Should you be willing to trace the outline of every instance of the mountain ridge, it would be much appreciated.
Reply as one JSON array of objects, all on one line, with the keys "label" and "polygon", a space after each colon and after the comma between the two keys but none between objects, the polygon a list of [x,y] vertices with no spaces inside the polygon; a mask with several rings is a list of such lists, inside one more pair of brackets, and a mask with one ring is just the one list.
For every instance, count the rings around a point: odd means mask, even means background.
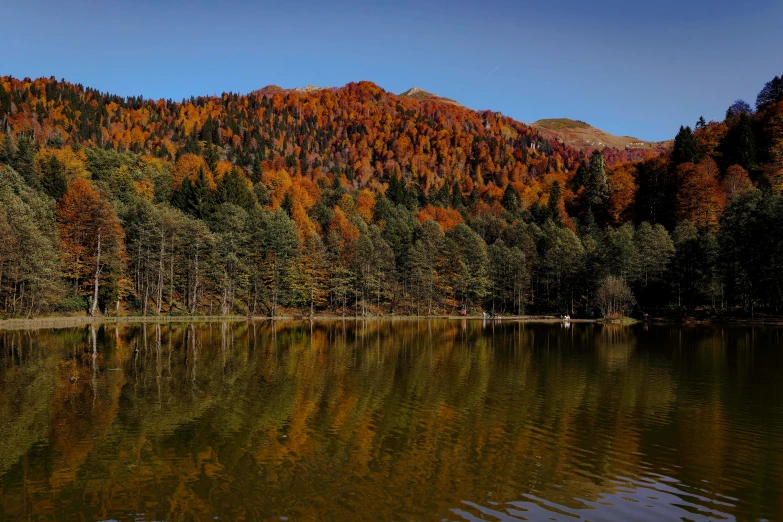
[{"label": "mountain ridge", "polygon": [[591,125],[583,121],[566,118],[547,118],[528,123],[531,127],[535,128],[545,136],[559,141],[569,146],[589,153],[595,150],[602,150],[606,148],[611,148],[621,150],[634,150],[638,152],[648,150],[661,153],[670,147],[671,140],[660,141],[644,140],[631,136],[623,136],[615,135]]},{"label": "mountain ridge", "polygon": [[[386,180],[395,172],[415,179],[418,183],[439,185],[445,166],[450,164],[449,182],[480,172],[483,179],[493,179],[503,188],[509,181],[553,171],[564,173],[575,169],[585,151],[500,112],[470,109],[453,100],[414,87],[397,95],[370,81],[351,82],[341,87],[318,87],[314,85],[287,89],[271,84],[246,94],[224,93],[174,101],[118,96],[52,78],[22,79],[0,77],[0,111],[5,131],[13,135],[29,134],[45,145],[49,140],[148,153],[173,160],[185,152],[197,152],[205,147],[218,147],[222,159],[250,171],[259,160],[282,162],[302,174],[322,175],[326,171],[363,171],[363,182]],[[612,164],[633,158],[625,151],[611,149],[607,155],[607,163]],[[432,140],[443,132],[454,136],[434,149]],[[380,125],[380,115],[399,121],[399,125],[388,128]],[[464,157],[456,156],[450,148],[472,136],[460,146]],[[376,141],[370,151],[364,134]],[[512,173],[523,165],[527,173]],[[376,142],[382,134],[385,142]]]}]

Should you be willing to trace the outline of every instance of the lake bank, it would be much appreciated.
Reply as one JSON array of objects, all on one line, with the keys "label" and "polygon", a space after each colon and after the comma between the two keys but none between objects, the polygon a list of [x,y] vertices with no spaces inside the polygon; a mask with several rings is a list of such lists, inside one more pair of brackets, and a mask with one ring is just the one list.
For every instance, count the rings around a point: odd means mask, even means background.
[{"label": "lake bank", "polygon": [[[287,321],[310,320],[310,316],[302,315],[279,315],[274,317],[262,316],[221,315],[205,316],[169,316],[165,315],[153,316],[127,316],[55,316],[25,319],[17,318],[0,320],[0,330],[64,328],[95,324],[161,323],[180,323],[256,321]],[[547,315],[513,316],[503,316],[492,320],[484,318],[480,315],[470,315],[466,316],[446,315],[421,316],[411,315],[358,316],[350,315],[315,315],[311,320],[318,321],[331,321],[380,320],[387,321],[406,320],[434,320],[438,319],[457,320],[462,319],[474,321],[479,320],[485,320],[489,322],[506,322],[510,321],[521,322],[556,323],[563,322],[558,317]],[[593,319],[573,319],[569,322],[597,322]]]},{"label": "lake bank", "polygon": [[[22,318],[0,319],[0,330],[71,328],[84,325],[146,323],[184,323],[258,321],[296,321],[301,320],[328,321],[366,321],[381,320],[386,321],[409,320],[462,320],[496,322],[562,323],[563,319],[549,315],[502,316],[495,319],[486,319],[479,315],[460,316],[456,315],[437,315],[427,316],[405,315],[361,316],[348,315],[344,316],[331,314],[310,317],[306,315],[291,315],[265,316],[220,315],[202,316],[175,315],[143,316],[126,315],[120,316],[53,316],[24,319]],[[599,318],[571,318],[568,323],[589,323],[623,325],[629,326],[637,323],[696,325],[778,326],[783,325],[783,317],[750,318],[711,316],[698,318],[692,317],[658,317],[641,320],[630,318],[619,320],[606,320]]]}]

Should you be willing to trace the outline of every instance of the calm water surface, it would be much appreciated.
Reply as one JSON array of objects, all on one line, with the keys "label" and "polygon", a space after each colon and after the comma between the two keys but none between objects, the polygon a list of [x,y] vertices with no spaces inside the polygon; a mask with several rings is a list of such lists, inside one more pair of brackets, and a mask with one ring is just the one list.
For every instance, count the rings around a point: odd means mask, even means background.
[{"label": "calm water surface", "polygon": [[388,322],[366,321],[115,325],[54,330],[0,332],[0,520],[492,520],[783,520],[783,330],[776,328],[564,325],[413,320]]}]

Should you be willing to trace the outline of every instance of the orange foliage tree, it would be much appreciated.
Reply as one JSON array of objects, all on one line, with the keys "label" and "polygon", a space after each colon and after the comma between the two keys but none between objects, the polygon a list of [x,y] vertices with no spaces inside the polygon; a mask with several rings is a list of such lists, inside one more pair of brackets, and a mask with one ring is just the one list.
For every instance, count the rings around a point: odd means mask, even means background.
[{"label": "orange foliage tree", "polygon": [[727,200],[729,200],[736,195],[744,193],[753,188],[753,185],[749,178],[747,171],[739,165],[733,165],[728,168],[722,182],[722,186],[724,190]]},{"label": "orange foliage tree", "polygon": [[373,215],[373,210],[376,203],[376,197],[372,192],[366,189],[362,189],[357,195],[356,200],[356,206],[355,208],[356,212],[364,221],[369,223],[372,219]]},{"label": "orange foliage tree", "polygon": [[[121,275],[125,261],[124,232],[117,216],[110,204],[83,179],[76,179],[56,206],[56,219],[60,240],[60,251],[66,277],[74,281],[76,287],[89,296],[92,292],[91,315],[95,315],[98,303],[99,287],[106,278],[109,271],[113,276]],[[121,282],[116,287],[121,288]]]},{"label": "orange foliage tree", "polygon": [[456,210],[452,208],[447,209],[430,205],[428,205],[416,214],[417,220],[421,223],[431,220],[435,221],[441,228],[445,232],[447,232],[463,221],[461,214]]},{"label": "orange foliage tree", "polygon": [[719,218],[725,205],[725,197],[716,177],[704,164],[683,163],[678,168],[677,173],[680,180],[680,188],[677,194],[677,218],[682,221],[690,221],[700,228],[717,228]]},{"label": "orange foliage tree", "polygon": [[613,224],[618,225],[623,223],[629,220],[636,194],[637,188],[634,177],[635,169],[633,165],[625,163],[626,164],[620,164],[610,169],[608,179],[609,189],[608,212]]},{"label": "orange foliage tree", "polygon": [[193,154],[183,154],[177,161],[174,168],[173,189],[177,190],[187,177],[192,182],[198,178],[200,171],[203,171],[208,184],[211,190],[215,191],[216,187],[213,175],[207,164],[203,157]]},{"label": "orange foliage tree", "polygon": [[336,233],[339,240],[340,240],[342,249],[347,251],[347,246],[354,240],[358,238],[360,234],[359,230],[350,222],[343,211],[339,207],[334,209],[334,215],[328,226],[328,231]]}]

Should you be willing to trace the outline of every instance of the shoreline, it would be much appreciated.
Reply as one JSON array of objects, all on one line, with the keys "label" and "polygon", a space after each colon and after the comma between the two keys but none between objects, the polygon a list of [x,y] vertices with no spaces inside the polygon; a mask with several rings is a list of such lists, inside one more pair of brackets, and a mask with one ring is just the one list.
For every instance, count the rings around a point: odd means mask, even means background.
[{"label": "shoreline", "polygon": [[[48,329],[67,328],[90,325],[117,324],[163,323],[233,322],[251,321],[255,322],[276,321],[366,321],[382,320],[386,321],[409,320],[462,320],[481,321],[486,319],[479,315],[458,316],[454,315],[437,315],[427,316],[405,315],[380,316],[328,315],[317,315],[313,317],[302,315],[278,315],[274,317],[264,316],[221,315],[201,316],[136,316],[126,315],[124,316],[56,316],[29,318],[0,319],[0,330],[39,329]],[[486,321],[506,322],[510,321],[519,322],[562,323],[561,319],[548,315],[531,315],[529,316],[505,316]],[[574,319],[569,322],[579,322],[583,323],[596,322],[592,319]]]},{"label": "shoreline", "polygon": [[[552,324],[563,323],[562,319],[549,315],[502,316],[495,319],[485,319],[480,315],[459,316],[455,315],[436,315],[428,316],[406,315],[376,316],[332,315],[334,314],[310,316],[294,314],[271,317],[265,316],[222,315],[200,316],[134,316],[130,315],[118,316],[54,316],[25,319],[21,318],[0,319],[0,330],[29,330],[70,328],[79,326],[113,324],[176,323],[233,322],[250,321],[254,322],[277,321],[376,321],[445,320],[462,320],[496,322],[515,322]],[[678,324],[684,326],[709,325],[742,326],[783,326],[783,317],[755,318],[751,319],[738,317],[677,318],[658,317],[645,320],[629,318],[618,320],[609,320],[585,318],[572,319],[566,323],[589,323],[605,325],[666,324]]]}]

